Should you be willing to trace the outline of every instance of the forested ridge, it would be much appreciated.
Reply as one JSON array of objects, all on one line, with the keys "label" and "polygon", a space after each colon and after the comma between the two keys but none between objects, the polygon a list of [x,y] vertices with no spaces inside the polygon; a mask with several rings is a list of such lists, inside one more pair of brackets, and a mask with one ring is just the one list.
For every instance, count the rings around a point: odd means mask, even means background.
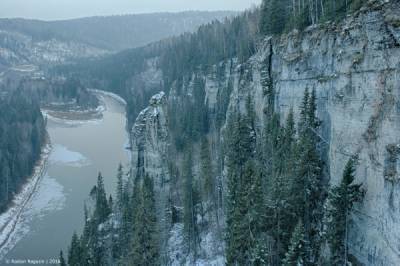
[{"label": "forested ridge", "polygon": [[126,49],[143,46],[170,36],[194,31],[202,24],[207,23],[215,19],[222,19],[227,16],[234,15],[236,12],[224,11],[209,12],[203,11],[193,11],[191,12],[140,14],[90,17],[66,20],[47,21],[28,19],[7,19],[9,18],[0,19],[0,29],[6,31],[17,32],[32,37],[33,42],[39,42],[48,41],[53,39],[61,41],[75,42],[110,51],[120,51]]},{"label": "forested ridge", "polygon": [[[354,181],[358,161],[357,154],[348,155],[347,164],[336,186],[330,185],[323,139],[319,133],[323,122],[317,117],[316,89],[305,89],[297,121],[292,110],[284,121],[275,108],[275,90],[272,77],[263,77],[263,89],[269,103],[263,111],[263,124],[258,124],[254,99],[248,95],[244,109],[233,110],[227,115],[229,100],[233,84],[228,79],[226,89],[218,91],[216,109],[210,110],[206,101],[205,76],[211,68],[222,78],[226,69],[236,64],[244,79],[251,79],[251,73],[246,72],[246,62],[256,51],[261,40],[270,35],[277,37],[295,29],[301,32],[308,26],[339,20],[359,9],[367,1],[295,0],[291,1],[265,0],[260,7],[223,22],[215,22],[201,27],[197,33],[184,35],[97,61],[67,66],[58,70],[73,76],[81,71],[84,83],[112,88],[128,101],[128,115],[131,126],[151,95],[162,90],[173,94],[168,105],[169,152],[168,163],[171,176],[171,198],[180,198],[169,212],[173,223],[183,223],[184,253],[194,260],[202,256],[200,246],[201,233],[214,222],[218,224],[224,248],[225,265],[345,265],[350,261],[357,263],[348,251],[348,229],[354,205],[363,200],[363,186]],[[117,199],[107,198],[100,174],[98,183],[91,193],[95,207],[90,213],[85,209],[85,228],[82,236],[74,235],[67,255],[69,265],[166,265],[159,239],[161,234],[156,212],[154,181],[140,166],[144,162],[138,162],[125,180],[121,166],[117,174],[118,186],[116,194]],[[161,69],[162,77],[159,84],[146,91],[133,90],[129,79],[146,69],[147,60],[155,58],[155,68]],[[228,190],[222,193],[222,187]]]},{"label": "forested ridge", "polygon": [[34,166],[40,157],[42,146],[45,141],[46,133],[45,126],[45,122],[40,111],[39,104],[37,101],[31,99],[19,91],[6,95],[0,99],[0,189],[0,210],[4,211],[14,196],[19,190],[28,177],[32,174]]}]

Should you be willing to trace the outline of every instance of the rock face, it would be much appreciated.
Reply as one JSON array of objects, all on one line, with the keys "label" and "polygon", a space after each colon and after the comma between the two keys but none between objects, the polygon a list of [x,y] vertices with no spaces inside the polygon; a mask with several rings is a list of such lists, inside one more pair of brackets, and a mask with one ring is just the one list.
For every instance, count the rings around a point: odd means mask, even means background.
[{"label": "rock face", "polygon": [[350,155],[357,154],[360,160],[357,170],[357,181],[363,183],[366,190],[366,196],[362,204],[358,205],[353,215],[354,222],[350,231],[350,252],[361,262],[368,265],[398,265],[400,261],[400,249],[398,245],[400,235],[399,204],[400,196],[399,183],[399,174],[400,114],[400,28],[392,14],[400,12],[399,4],[394,3],[389,7],[377,7],[365,12],[361,11],[357,16],[350,18],[337,27],[330,26],[305,32],[303,36],[293,33],[276,42],[270,42],[267,47],[272,45],[272,76],[276,91],[276,108],[284,116],[292,106],[295,110],[299,107],[302,95],[306,88],[318,90],[318,113],[323,122],[322,139],[326,143],[328,151],[328,167],[331,183],[335,184],[339,182],[346,162]]},{"label": "rock face", "polygon": [[[246,98],[250,95],[255,105],[259,130],[263,129],[264,109],[272,106],[284,119],[292,107],[296,118],[299,114],[299,108],[305,89],[317,89],[318,115],[322,122],[321,130],[318,134],[324,146],[327,176],[331,184],[337,184],[340,180],[346,161],[353,155],[358,155],[357,182],[362,182],[366,192],[365,200],[356,206],[353,214],[349,238],[350,253],[360,262],[367,265],[400,265],[400,185],[400,4],[396,1],[371,1],[368,6],[339,24],[330,23],[281,36],[279,39],[268,38],[263,41],[257,53],[246,63],[240,65],[233,59],[216,66],[207,72],[195,73],[205,78],[207,103],[211,114],[211,123],[217,125],[221,119],[219,113],[231,115],[234,110],[244,110]],[[177,102],[175,88],[171,88],[168,99],[163,93],[153,97],[148,108],[141,112],[135,124],[132,132],[133,161],[140,167],[145,166],[147,172],[155,178],[160,203],[165,200],[167,187],[165,183],[168,178],[168,147],[167,106]],[[223,142],[221,131],[211,126],[210,138],[215,140],[215,158],[218,158],[218,145]],[[180,89],[190,95],[191,89],[189,81],[186,87]],[[224,194],[225,182],[221,176],[221,189]],[[273,90],[274,100],[270,99]]]},{"label": "rock face", "polygon": [[[166,211],[168,207],[169,185],[169,177],[167,159],[168,145],[169,135],[168,131],[167,98],[164,92],[161,92],[150,99],[149,106],[140,113],[136,120],[131,133],[132,161],[132,165],[136,167],[136,171],[132,174],[134,178],[142,178],[144,174],[148,174],[154,181],[154,188],[156,192],[156,206],[159,225],[159,229],[161,233],[160,246],[165,247],[168,236],[170,221]],[[163,248],[161,256],[164,261],[167,254],[164,254],[167,249]]]}]

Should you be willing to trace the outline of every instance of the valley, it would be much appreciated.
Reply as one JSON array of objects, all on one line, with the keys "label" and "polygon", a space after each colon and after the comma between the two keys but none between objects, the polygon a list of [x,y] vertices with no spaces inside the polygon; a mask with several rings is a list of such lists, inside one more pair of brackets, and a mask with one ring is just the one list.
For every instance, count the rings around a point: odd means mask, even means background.
[{"label": "valley", "polygon": [[[19,19],[0,19],[0,106],[6,115],[0,114],[0,163],[0,204],[5,212],[0,217],[0,255],[4,262],[28,259],[72,266],[91,265],[256,265],[288,266],[347,265],[398,265],[400,261],[399,179],[400,161],[400,2],[393,0],[326,0],[294,1],[263,0],[261,5],[239,12],[188,12],[99,17],[50,22]],[[110,36],[105,38],[97,33],[100,28]]]}]

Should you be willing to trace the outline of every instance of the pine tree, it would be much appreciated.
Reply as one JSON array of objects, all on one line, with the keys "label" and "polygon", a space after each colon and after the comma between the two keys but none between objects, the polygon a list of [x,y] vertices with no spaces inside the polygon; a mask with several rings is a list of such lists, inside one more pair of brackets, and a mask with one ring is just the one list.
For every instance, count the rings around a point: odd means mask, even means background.
[{"label": "pine tree", "polygon": [[328,211],[327,238],[331,248],[332,254],[332,263],[336,265],[347,265],[347,249],[348,225],[350,221],[350,216],[354,203],[360,201],[364,194],[360,184],[354,184],[355,174],[355,167],[356,159],[351,158],[345,166],[341,183],[330,190],[328,201],[329,205]]}]

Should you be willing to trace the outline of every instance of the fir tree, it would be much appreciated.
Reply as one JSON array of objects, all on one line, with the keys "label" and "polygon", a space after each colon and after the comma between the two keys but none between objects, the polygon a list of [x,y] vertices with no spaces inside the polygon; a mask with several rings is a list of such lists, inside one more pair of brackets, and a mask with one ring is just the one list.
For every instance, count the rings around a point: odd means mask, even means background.
[{"label": "fir tree", "polygon": [[328,200],[329,206],[328,213],[327,234],[327,238],[331,248],[332,254],[332,264],[339,265],[347,265],[347,259],[348,225],[350,221],[350,216],[354,203],[360,201],[364,194],[360,184],[354,184],[355,174],[355,166],[356,160],[352,157],[346,165],[341,182],[338,186],[333,187],[330,191]]}]

